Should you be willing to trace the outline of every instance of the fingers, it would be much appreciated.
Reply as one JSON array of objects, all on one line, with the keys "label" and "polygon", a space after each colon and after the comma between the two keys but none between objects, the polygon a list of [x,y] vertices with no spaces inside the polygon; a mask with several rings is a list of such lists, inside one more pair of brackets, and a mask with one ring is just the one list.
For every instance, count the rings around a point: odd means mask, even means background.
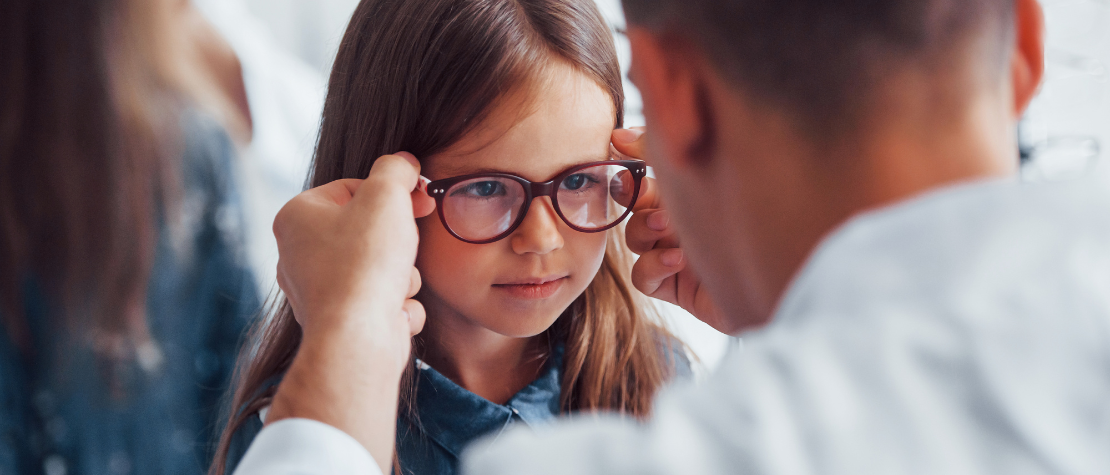
[{"label": "fingers", "polygon": [[[360,190],[368,188],[380,188],[390,183],[400,184],[407,190],[415,190],[419,176],[420,164],[414,156],[406,151],[391,155],[385,155],[377,159],[367,179],[339,179],[306,191],[291,200],[286,206],[293,205],[297,207],[322,199],[342,207],[360,194]],[[425,216],[434,210],[434,200],[423,193],[413,192],[414,211],[418,213],[417,217]]]},{"label": "fingers", "polygon": [[[650,208],[657,208],[661,206],[657,197],[655,179],[648,177],[642,177],[639,192],[637,199],[633,207],[633,211],[637,211]],[[612,196],[617,203],[627,208],[631,198],[631,185],[629,184],[629,189],[620,193],[614,192]],[[625,170],[620,173],[630,173]]]},{"label": "fingers", "polygon": [[371,175],[375,175],[375,171],[384,176],[388,176],[397,180],[409,190],[413,190],[417,188],[421,167],[420,163],[415,156],[407,152],[398,152],[395,154],[382,156],[376,160],[371,170]]},{"label": "fingers", "polygon": [[[670,302],[675,304],[677,295],[673,284],[675,275],[685,268],[686,260],[681,249],[677,248],[657,249],[641,255],[634,265],[631,274],[631,279],[634,286],[644,294]],[[665,283],[670,288],[664,287]]]},{"label": "fingers", "polygon": [[678,247],[679,243],[674,231],[671,227],[669,212],[661,209],[646,211],[634,214],[629,220],[625,232],[625,238],[630,250],[637,254],[643,254],[655,248],[670,247]]},{"label": "fingers", "polygon": [[362,184],[363,180],[359,179],[340,179],[312,189],[305,192],[305,197],[324,197],[329,202],[342,206],[349,202]]},{"label": "fingers", "polygon": [[[638,197],[633,207],[633,213],[647,209],[661,208],[662,204],[657,192],[657,186],[654,178],[646,177],[642,177]],[[628,198],[623,195],[619,197],[614,195],[615,200],[623,206],[628,207]]]},{"label": "fingers", "polygon": [[[628,158],[639,159],[644,159],[646,150],[645,127],[633,127],[626,129],[617,129],[612,132],[611,141],[614,149],[620,154]],[[657,208],[661,207],[656,190],[654,179],[646,177],[642,181],[639,195],[633,210],[634,212],[644,209]],[[624,206],[628,207],[627,198],[621,196],[617,201]]]},{"label": "fingers", "polygon": [[644,137],[645,127],[633,127],[626,129],[617,129],[613,131],[611,141],[618,152],[631,158],[640,159],[644,158],[646,149]]},{"label": "fingers", "polygon": [[409,335],[413,336],[421,332],[425,322],[426,318],[425,310],[421,303],[415,300],[409,299],[403,303],[403,313],[408,317]]},{"label": "fingers", "polygon": [[394,184],[398,184],[410,193],[414,218],[426,217],[434,211],[436,203],[419,185],[420,175],[420,162],[409,152],[399,152],[395,154],[381,156],[376,160],[367,179],[359,188],[367,188],[367,192],[358,194],[372,198],[374,194],[370,190],[379,191]]},{"label": "fingers", "polygon": [[415,218],[421,218],[429,215],[435,210],[436,204],[435,199],[429,196],[425,191],[418,189],[412,191],[411,195],[413,207],[414,215]]},{"label": "fingers", "polygon": [[406,152],[400,152],[396,154],[384,155],[375,160],[369,175],[361,184],[355,194],[353,200],[372,200],[383,191],[395,187],[403,189],[405,193],[411,194],[416,188],[419,177],[420,165],[414,156]]},{"label": "fingers", "polygon": [[412,272],[410,276],[410,285],[407,293],[405,298],[411,298],[417,294],[421,288],[422,282],[419,271],[416,267],[412,267]]},{"label": "fingers", "polygon": [[421,332],[426,318],[425,310],[420,302],[412,299],[419,291],[422,283],[419,271],[414,266],[410,275],[410,284],[409,289],[406,295],[407,300],[403,304],[403,310],[408,319],[409,331],[409,335],[413,336]]},{"label": "fingers", "polygon": [[285,275],[283,267],[283,263],[280,258],[276,267],[276,283],[280,291],[284,293],[288,294],[288,281]]},{"label": "fingers", "polygon": [[416,185],[419,178],[420,164],[414,156],[407,152],[400,152],[396,154],[383,156],[378,158],[366,180],[356,179],[341,179],[317,187],[307,191],[290,201],[314,201],[317,197],[343,207],[357,195],[370,197],[373,193],[359,192],[365,188],[379,190],[383,187],[395,183],[408,190],[412,190],[411,194],[414,217],[425,217],[435,210],[435,200],[422,191],[418,190]]},{"label": "fingers", "polygon": [[280,242],[287,229],[303,225],[302,221],[307,217],[318,217],[322,211],[330,208],[337,209],[348,203],[362,184],[363,180],[353,179],[340,179],[303,192],[289,200],[279,211],[275,217],[272,227],[273,232]]}]

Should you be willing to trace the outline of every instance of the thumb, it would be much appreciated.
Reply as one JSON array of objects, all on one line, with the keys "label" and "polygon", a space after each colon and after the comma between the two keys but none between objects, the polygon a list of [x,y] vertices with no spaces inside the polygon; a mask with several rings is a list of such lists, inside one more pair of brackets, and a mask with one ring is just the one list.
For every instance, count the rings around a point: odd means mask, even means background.
[{"label": "thumb", "polygon": [[401,151],[394,154],[393,155],[400,157],[404,159],[413,166],[415,170],[419,173],[421,165],[418,159],[412,154],[404,151]]},{"label": "thumb", "polygon": [[384,155],[376,159],[367,178],[362,182],[352,201],[361,201],[364,205],[367,199],[373,201],[380,191],[387,190],[399,191],[403,189],[406,194],[410,193],[415,189],[418,182],[420,164],[413,155],[406,152],[400,152],[396,154]]},{"label": "thumb", "polygon": [[620,153],[634,159],[644,159],[646,150],[645,130],[642,126],[625,129],[618,129],[614,130],[611,136],[611,141],[615,149]]},{"label": "thumb", "polygon": [[421,218],[429,215],[435,211],[436,204],[435,199],[431,197],[423,190],[417,189],[411,193],[413,207],[414,213],[414,217]]}]

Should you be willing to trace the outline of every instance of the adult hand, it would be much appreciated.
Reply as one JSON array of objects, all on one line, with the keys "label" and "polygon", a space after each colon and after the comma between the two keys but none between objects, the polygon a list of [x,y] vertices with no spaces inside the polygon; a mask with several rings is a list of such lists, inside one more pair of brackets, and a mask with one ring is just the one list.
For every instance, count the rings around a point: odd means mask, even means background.
[{"label": "adult hand", "polygon": [[421,330],[424,319],[424,308],[411,298],[420,287],[420,279],[414,265],[419,237],[414,217],[422,217],[432,212],[436,203],[422,191],[414,191],[419,177],[419,164],[411,154],[399,153],[378,158],[366,180],[342,179],[301,193],[283,207],[275,219],[274,231],[279,247],[278,282],[304,331],[299,352],[275,395],[267,423],[291,417],[315,419],[347,432],[365,446],[388,474],[392,458],[400,375],[408,361],[411,336]]},{"label": "adult hand", "polygon": [[[383,325],[403,321],[390,317],[406,315],[411,327],[393,329],[381,343],[407,342],[423,325],[423,309],[419,302],[409,299],[419,289],[420,277],[414,265],[418,242],[418,234],[414,218],[428,215],[434,210],[435,202],[423,192],[414,190],[419,174],[419,162],[410,154],[402,152],[395,155],[386,155],[376,161],[367,179],[342,179],[305,191],[288,202],[277,215],[274,226],[280,257],[277,269],[278,283],[306,333],[317,333],[350,325]],[[407,347],[397,356],[407,361]]]},{"label": "adult hand", "polygon": [[[632,251],[640,256],[632,268],[632,284],[645,295],[677,305],[716,329],[725,333],[730,329],[694,271],[689,267],[671,223],[669,211],[665,209],[658,194],[653,178],[644,177],[640,193],[626,228],[626,242]],[[645,157],[646,142],[643,128],[616,129],[612,135],[612,142],[617,151],[632,158]]]}]

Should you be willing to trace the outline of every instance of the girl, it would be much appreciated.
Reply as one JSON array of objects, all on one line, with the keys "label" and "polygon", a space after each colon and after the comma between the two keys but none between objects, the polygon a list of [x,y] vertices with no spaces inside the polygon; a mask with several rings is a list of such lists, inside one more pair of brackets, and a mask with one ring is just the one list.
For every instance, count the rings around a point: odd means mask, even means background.
[{"label": "girl", "polygon": [[[375,157],[405,149],[420,158],[430,195],[437,199],[438,214],[419,220],[420,244],[417,265],[425,284],[417,298],[428,312],[424,332],[414,340],[414,362],[406,376],[398,423],[396,472],[424,474],[454,474],[459,453],[471,440],[515,424],[539,425],[564,412],[601,409],[646,416],[655,391],[676,373],[690,370],[681,345],[651,317],[629,284],[627,255],[617,226],[627,213],[611,196],[636,197],[645,168],[641,161],[610,160],[610,132],[622,125],[623,94],[615,50],[609,30],[591,0],[448,0],[408,1],[364,0],[358,7],[342,43],[332,73],[312,180],[313,187],[343,178],[366,177]],[[283,303],[270,323],[258,330],[253,355],[243,369],[232,407],[237,408],[222,438],[212,473],[230,473],[263,423],[269,400],[296,353],[301,333],[289,306]]]}]

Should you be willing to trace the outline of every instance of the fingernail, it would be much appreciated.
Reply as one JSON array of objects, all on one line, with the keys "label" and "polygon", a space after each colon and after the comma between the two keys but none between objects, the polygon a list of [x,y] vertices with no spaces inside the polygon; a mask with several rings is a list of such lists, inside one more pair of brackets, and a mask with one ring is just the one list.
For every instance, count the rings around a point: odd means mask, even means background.
[{"label": "fingernail", "polygon": [[632,143],[639,139],[644,133],[642,130],[628,129],[616,129],[613,133],[613,138],[617,141],[624,143]]},{"label": "fingernail", "polygon": [[406,320],[407,321],[411,321],[411,315],[409,311],[405,309],[402,309],[402,311]]},{"label": "fingernail", "polygon": [[662,253],[660,259],[663,264],[668,267],[673,267],[678,265],[681,263],[683,256],[683,251],[678,248],[674,248],[666,251]]},{"label": "fingernail", "polygon": [[403,158],[411,164],[415,168],[419,171],[420,169],[420,160],[416,157],[411,152],[400,151],[392,155],[399,156]]},{"label": "fingernail", "polygon": [[659,210],[648,216],[646,223],[649,228],[655,231],[665,231],[669,225],[669,214],[664,210]]}]

